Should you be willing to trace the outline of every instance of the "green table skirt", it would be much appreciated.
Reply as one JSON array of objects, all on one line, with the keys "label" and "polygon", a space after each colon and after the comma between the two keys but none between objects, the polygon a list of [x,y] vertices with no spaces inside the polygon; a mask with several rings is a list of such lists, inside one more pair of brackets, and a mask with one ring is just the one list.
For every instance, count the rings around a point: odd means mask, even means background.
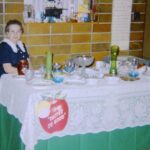
[{"label": "green table skirt", "polygon": [[[48,140],[41,140],[37,142],[39,143],[35,146],[35,150],[150,150],[150,126],[147,125],[147,126],[131,128],[122,129],[118,129],[114,131],[110,132],[102,132],[95,134],[76,135],[74,136],[67,136],[59,138],[60,137],[55,137]],[[19,134],[21,126],[21,125],[17,119],[11,115],[7,114],[7,109],[1,105],[0,106],[0,150],[24,150],[25,148],[24,144],[22,142]]]}]

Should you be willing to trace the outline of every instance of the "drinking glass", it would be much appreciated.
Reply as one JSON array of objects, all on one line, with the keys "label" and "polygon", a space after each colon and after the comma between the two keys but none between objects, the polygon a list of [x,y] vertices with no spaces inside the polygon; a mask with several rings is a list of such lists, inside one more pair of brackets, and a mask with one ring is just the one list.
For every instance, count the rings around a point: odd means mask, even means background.
[{"label": "drinking glass", "polygon": [[25,72],[25,77],[26,81],[28,81],[32,79],[33,79],[34,75],[34,71],[30,69],[26,69]]}]

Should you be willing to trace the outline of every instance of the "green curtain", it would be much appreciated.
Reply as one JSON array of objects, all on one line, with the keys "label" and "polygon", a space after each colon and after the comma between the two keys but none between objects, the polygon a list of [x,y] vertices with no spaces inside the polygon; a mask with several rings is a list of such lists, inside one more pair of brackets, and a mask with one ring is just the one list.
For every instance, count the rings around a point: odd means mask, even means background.
[{"label": "green curtain", "polygon": [[[49,140],[41,140],[37,142],[39,143],[35,146],[35,150],[150,150],[150,126],[143,126],[145,127],[128,128],[124,129],[120,129],[110,132],[103,132],[95,134],[76,135],[74,136],[66,136],[61,138],[57,137],[52,138]],[[0,150],[24,150],[25,147],[20,138],[19,132],[20,132],[21,125],[17,119],[11,115],[7,114],[7,109],[1,105],[0,106]]]}]

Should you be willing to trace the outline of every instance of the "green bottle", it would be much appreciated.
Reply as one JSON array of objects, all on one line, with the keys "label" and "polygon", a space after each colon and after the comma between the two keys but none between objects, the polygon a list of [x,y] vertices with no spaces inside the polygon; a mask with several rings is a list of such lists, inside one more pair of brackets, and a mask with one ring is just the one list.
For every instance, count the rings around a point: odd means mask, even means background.
[{"label": "green bottle", "polygon": [[112,45],[111,48],[111,61],[109,74],[112,76],[118,75],[117,74],[117,57],[119,54],[119,46],[115,45]]}]

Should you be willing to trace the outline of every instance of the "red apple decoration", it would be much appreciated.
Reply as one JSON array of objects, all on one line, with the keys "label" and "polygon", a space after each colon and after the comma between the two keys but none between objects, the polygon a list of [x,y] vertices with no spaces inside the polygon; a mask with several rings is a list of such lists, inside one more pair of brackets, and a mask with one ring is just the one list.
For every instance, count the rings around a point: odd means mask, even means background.
[{"label": "red apple decoration", "polygon": [[68,106],[66,101],[64,100],[56,99],[52,101],[49,101],[50,105],[49,110],[49,114],[43,118],[42,116],[42,119],[39,115],[39,120],[42,127],[46,132],[51,133],[63,130],[65,127],[67,123],[68,117]]}]

